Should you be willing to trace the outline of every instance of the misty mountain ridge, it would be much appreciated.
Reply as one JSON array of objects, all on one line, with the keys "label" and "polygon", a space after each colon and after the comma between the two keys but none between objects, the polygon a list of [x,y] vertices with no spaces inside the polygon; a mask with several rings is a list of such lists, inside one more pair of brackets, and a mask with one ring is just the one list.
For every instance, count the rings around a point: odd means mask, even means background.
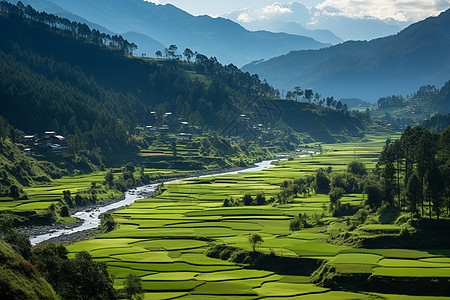
[{"label": "misty mountain ridge", "polygon": [[[354,18],[341,15],[337,10],[330,13],[330,7],[319,9],[315,7],[308,8],[303,4],[298,2],[282,3],[275,2],[272,6],[265,7],[284,11],[284,13],[272,14],[266,14],[266,9],[254,10],[248,8],[235,11],[222,15],[240,24],[250,30],[267,30],[275,32],[283,32],[308,36],[322,42],[336,44],[334,35],[344,40],[368,40],[398,33],[401,29],[410,24],[406,22],[402,22],[392,19],[387,19],[383,20],[371,17]],[[291,29],[292,23],[298,23],[305,29],[293,31]],[[326,35],[321,34],[319,39],[317,30],[325,31]],[[331,32],[331,40],[327,39],[323,40],[324,37],[329,37]]]},{"label": "misty mountain ridge", "polygon": [[[65,10],[58,5],[54,3],[49,0],[20,0],[25,6],[30,5],[38,11],[44,11],[58,16],[62,18],[66,18],[73,21],[88,25],[92,29],[96,29],[107,34],[114,35],[115,33],[100,25],[89,21],[77,15]],[[19,1],[11,0],[5,0],[5,1],[15,5]]]},{"label": "misty mountain ridge", "polygon": [[413,92],[420,86],[431,84],[441,87],[450,77],[450,9],[436,17],[431,17],[409,26],[398,34],[369,41],[349,41],[342,44],[319,50],[296,51],[262,62],[255,62],[243,67],[244,71],[258,74],[261,78],[265,78],[276,87],[282,89],[290,89],[299,85],[305,88],[311,88],[318,91],[325,96],[334,96],[338,98],[359,98],[373,102],[386,95],[408,94]]},{"label": "misty mountain ridge", "polygon": [[341,43],[345,40],[337,36],[329,30],[318,29],[310,30],[304,27],[300,24],[296,22],[289,22],[280,27],[278,31],[290,34],[302,35],[305,36],[310,37],[320,42],[333,44],[333,45]]},{"label": "misty mountain ridge", "polygon": [[[138,54],[146,53],[150,57],[158,50],[162,52],[163,48],[155,48],[159,43],[167,47],[172,44],[176,44],[181,51],[187,48],[209,56],[213,56],[223,63],[232,63],[236,65],[243,65],[257,59],[266,59],[287,53],[292,50],[307,49],[318,49],[331,45],[316,41],[312,38],[284,33],[275,33],[264,31],[248,31],[240,25],[230,20],[222,18],[213,18],[209,16],[194,16],[170,4],[159,5],[141,0],[99,0],[94,2],[86,0],[75,1],[53,0],[52,2],[59,6],[64,10],[107,28],[111,31],[127,36],[127,32],[136,32],[134,41],[138,46]],[[156,41],[150,44],[148,37]],[[39,2],[49,0],[35,0]]]}]

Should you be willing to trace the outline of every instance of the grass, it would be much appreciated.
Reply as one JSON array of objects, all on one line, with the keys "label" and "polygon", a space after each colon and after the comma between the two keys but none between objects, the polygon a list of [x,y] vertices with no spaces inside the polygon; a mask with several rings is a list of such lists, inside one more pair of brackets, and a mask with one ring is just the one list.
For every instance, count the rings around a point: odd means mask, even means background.
[{"label": "grass", "polygon": [[206,274],[202,274],[196,277],[198,280],[211,281],[218,281],[237,280],[237,279],[241,280],[248,279],[261,278],[266,277],[273,274],[273,272],[255,270],[239,269],[240,270],[227,271],[210,273]]},{"label": "grass", "polygon": [[418,268],[410,267],[378,267],[373,269],[373,275],[383,276],[390,277],[421,277],[419,278],[427,277],[439,278],[438,277],[450,278],[450,268],[438,268],[434,267],[432,268],[422,267]]},{"label": "grass", "polygon": [[283,297],[303,295],[307,294],[316,293],[322,293],[329,290],[312,284],[303,284],[299,285],[294,283],[276,282],[270,282],[265,284],[260,288],[256,288],[255,291],[260,295],[266,297]]},{"label": "grass", "polygon": [[432,262],[420,260],[415,260],[393,259],[384,259],[379,262],[379,265],[383,267],[402,268],[404,267],[409,268],[445,268],[449,269],[450,267],[450,263],[448,262],[440,263],[442,262]]},{"label": "grass", "polygon": [[329,263],[334,264],[364,264],[377,265],[380,260],[384,258],[383,257],[379,255],[368,254],[358,253],[349,253],[347,254],[340,254],[336,256],[331,260],[330,259]]},{"label": "grass", "polygon": [[[310,284],[307,276],[283,276],[266,271],[250,270],[223,260],[206,257],[203,253],[211,242],[252,250],[248,241],[248,233],[259,233],[265,241],[257,247],[258,251],[290,257],[302,257],[326,260],[341,273],[363,273],[387,276],[402,276],[409,270],[418,273],[422,270],[428,270],[424,274],[444,276],[448,270],[448,258],[442,255],[431,254],[426,251],[397,249],[355,249],[326,243],[327,226],[305,229],[293,233],[289,231],[289,220],[300,213],[321,214],[324,206],[328,207],[329,197],[325,195],[314,195],[294,198],[294,202],[283,205],[270,205],[226,208],[221,207],[224,199],[231,196],[237,200],[247,193],[254,195],[263,190],[267,200],[278,193],[282,182],[313,174],[317,168],[331,166],[334,172],[346,170],[347,164],[355,159],[365,162],[369,168],[373,168],[386,139],[386,134],[369,134],[364,143],[349,143],[322,145],[324,154],[310,157],[300,157],[287,161],[280,161],[276,167],[261,172],[227,175],[182,181],[165,185],[166,191],[156,198],[140,200],[128,208],[113,214],[120,225],[118,229],[91,240],[68,246],[71,254],[86,249],[97,258],[107,261],[109,270],[119,278],[125,278],[129,272],[134,272],[143,279],[146,298],[164,299],[174,297],[181,299],[252,299],[264,297],[270,299],[295,297],[295,299],[367,299],[371,295],[349,292],[332,291]],[[359,230],[388,232],[399,230],[395,225],[365,225]],[[344,195],[342,202],[357,206],[362,199],[362,195]],[[343,220],[327,216],[321,220],[327,224],[334,224]],[[168,149],[153,149],[163,153]]]}]

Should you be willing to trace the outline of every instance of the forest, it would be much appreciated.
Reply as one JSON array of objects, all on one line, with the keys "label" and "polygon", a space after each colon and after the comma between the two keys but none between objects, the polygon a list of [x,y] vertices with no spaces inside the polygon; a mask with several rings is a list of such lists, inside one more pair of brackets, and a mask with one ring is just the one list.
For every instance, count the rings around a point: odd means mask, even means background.
[{"label": "forest", "polygon": [[[120,38],[108,37],[81,24],[44,13],[38,13],[29,6],[17,5],[1,2],[0,30],[3,38],[0,42],[1,110],[3,116],[13,127],[23,131],[12,136],[15,142],[22,142],[21,134],[38,134],[48,130],[53,130],[67,137],[69,148],[67,165],[73,165],[73,161],[86,162],[82,170],[94,170],[98,167],[120,161],[125,162],[123,158],[138,152],[138,143],[135,138],[137,126],[158,125],[153,112],[161,119],[166,112],[172,112],[178,122],[186,121],[206,132],[212,131],[227,137],[241,114],[250,116],[251,125],[264,123],[264,127],[287,128],[288,140],[299,140],[298,132],[315,139],[320,138],[334,140],[340,134],[358,136],[368,120],[366,115],[354,114],[344,111],[337,113],[333,110],[291,101],[277,101],[277,91],[254,75],[243,72],[233,65],[223,66],[216,59],[197,54],[193,63],[173,59],[157,60],[134,58],[126,48],[132,44]],[[338,129],[330,126],[336,118],[347,119]],[[292,115],[293,109],[306,116],[301,120]],[[240,133],[248,137],[255,138],[255,132]],[[317,121],[316,115],[330,115],[330,118],[321,118]]]}]

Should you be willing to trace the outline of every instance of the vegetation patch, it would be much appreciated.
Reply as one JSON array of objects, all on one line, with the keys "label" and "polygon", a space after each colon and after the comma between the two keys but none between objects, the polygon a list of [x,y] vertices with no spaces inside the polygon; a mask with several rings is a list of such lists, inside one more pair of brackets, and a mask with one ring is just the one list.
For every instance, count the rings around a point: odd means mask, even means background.
[{"label": "vegetation patch", "polygon": [[298,284],[278,282],[270,282],[265,284],[260,288],[253,289],[260,295],[266,297],[281,297],[296,296],[308,294],[321,293],[328,291],[328,289],[316,286],[312,284]]}]

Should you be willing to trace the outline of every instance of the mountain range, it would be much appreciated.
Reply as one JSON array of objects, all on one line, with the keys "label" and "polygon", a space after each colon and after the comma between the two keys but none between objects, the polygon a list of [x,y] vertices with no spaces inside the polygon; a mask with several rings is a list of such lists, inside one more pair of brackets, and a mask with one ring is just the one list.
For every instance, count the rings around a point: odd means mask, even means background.
[{"label": "mountain range", "polygon": [[[319,42],[309,37],[283,33],[276,33],[265,31],[248,31],[240,25],[230,20],[222,18],[213,18],[209,16],[194,16],[172,5],[159,5],[141,0],[99,0],[95,1],[81,0],[77,1],[57,0],[23,0],[24,5],[30,4],[51,13],[64,17],[69,13],[85,20],[92,24],[98,24],[113,32],[123,35],[138,45],[138,54],[146,53],[150,57],[158,50],[163,52],[164,48],[175,43],[181,53],[186,47],[208,56],[213,56],[223,63],[231,63],[240,66],[258,59],[267,59],[299,49],[318,49],[331,45]],[[89,24],[93,28],[97,28]]]},{"label": "mountain range", "polygon": [[316,40],[324,43],[337,44],[342,43],[344,40],[336,35],[332,32],[328,30],[318,29],[311,30],[306,28],[299,23],[295,22],[288,22],[281,26],[278,30],[280,32],[284,32],[284,33],[300,35],[310,37]]},{"label": "mountain range", "polygon": [[296,86],[311,88],[325,96],[334,96],[338,98],[359,98],[373,102],[379,98],[387,95],[412,93],[420,86],[431,84],[441,87],[450,77],[450,9],[435,17],[431,17],[411,25],[397,34],[390,36],[369,41],[350,41],[334,46],[318,50],[297,51],[265,61],[254,62],[243,67],[244,72],[256,73],[262,78],[266,79],[277,88],[284,89],[291,89]]},{"label": "mountain range", "polygon": [[[281,3],[276,2],[261,9],[256,9],[245,8],[223,15],[250,30],[266,30],[276,32],[283,32],[303,35],[311,37],[319,41],[328,43],[337,44],[336,37],[342,42],[344,40],[368,40],[385,36],[397,33],[406,26],[412,23],[402,22],[392,19],[383,20],[372,17],[347,17],[343,12],[331,7],[318,8],[317,6],[307,8],[304,3],[295,2]],[[303,30],[290,31],[293,23],[303,26]],[[321,31],[319,36],[317,30]]]}]

